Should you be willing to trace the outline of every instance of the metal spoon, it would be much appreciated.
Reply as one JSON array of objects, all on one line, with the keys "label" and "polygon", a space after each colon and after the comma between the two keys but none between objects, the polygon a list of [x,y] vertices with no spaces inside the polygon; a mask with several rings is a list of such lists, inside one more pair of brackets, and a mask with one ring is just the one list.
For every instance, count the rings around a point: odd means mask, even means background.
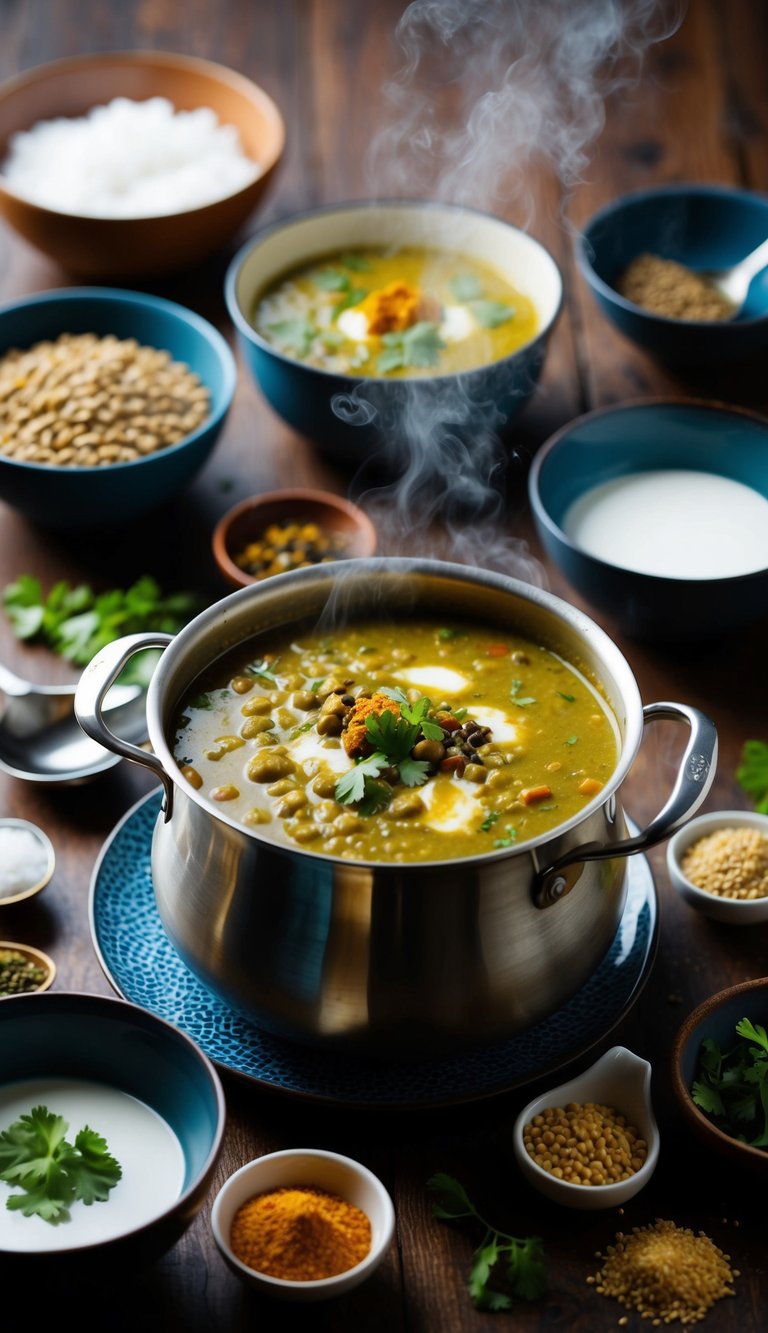
[{"label": "metal spoon", "polygon": [[[5,666],[0,665],[0,692],[6,696],[0,720],[0,769],[12,776],[45,785],[75,785],[90,780],[118,763],[122,757],[94,742],[81,728],[73,710],[77,684],[40,686],[18,677]],[[140,685],[113,685],[106,701],[111,725],[119,735],[138,744],[147,739],[145,691]]]},{"label": "metal spoon", "polygon": [[700,271],[700,276],[706,280],[708,284],[716,289],[734,306],[729,318],[734,318],[739,314],[746,298],[752,279],[768,265],[768,240],[766,240],[737,264],[729,268]]}]

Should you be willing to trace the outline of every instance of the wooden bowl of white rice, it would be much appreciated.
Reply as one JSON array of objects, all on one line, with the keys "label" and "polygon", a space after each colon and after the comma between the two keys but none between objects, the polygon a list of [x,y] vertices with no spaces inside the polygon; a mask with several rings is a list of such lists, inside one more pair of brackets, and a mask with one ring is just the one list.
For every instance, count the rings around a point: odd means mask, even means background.
[{"label": "wooden bowl of white rice", "polygon": [[8,225],[69,272],[88,278],[130,279],[165,274],[191,267],[227,243],[256,208],[283,153],[285,130],[281,112],[264,90],[240,73],[209,61],[175,53],[141,51],[91,54],[58,60],[27,70],[0,86],[0,213]]}]

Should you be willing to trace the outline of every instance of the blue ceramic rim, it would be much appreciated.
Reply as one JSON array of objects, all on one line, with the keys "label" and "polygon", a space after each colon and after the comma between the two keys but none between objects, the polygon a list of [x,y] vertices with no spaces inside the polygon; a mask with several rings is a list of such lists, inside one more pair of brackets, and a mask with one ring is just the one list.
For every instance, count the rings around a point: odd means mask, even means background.
[{"label": "blue ceramic rim", "polygon": [[[120,995],[110,996],[78,991],[49,991],[41,994],[33,993],[4,997],[12,1004],[25,1004],[27,1013],[34,1008],[43,1013],[54,1004],[64,1012],[75,1013],[85,1005],[86,1010],[96,1013],[123,1014],[141,1027],[157,1031],[177,1045],[186,1047],[205,1074],[216,1103],[216,1131],[209,1151],[196,1176],[168,1207],[140,1225],[102,1242],[55,1248],[52,1255],[81,1253],[92,1248],[96,1254],[102,1246],[112,1249],[123,1241],[153,1230],[194,1204],[202,1184],[211,1173],[219,1157],[226,1125],[227,1109],[222,1079],[214,1063],[191,1036],[168,1020]],[[13,1008],[4,1011],[12,1020]]]},{"label": "blue ceramic rim", "polygon": [[768,451],[768,420],[756,413],[738,406],[698,399],[686,399],[671,397],[660,397],[648,399],[636,399],[596,408],[573,419],[557,430],[536,452],[528,476],[528,491],[530,504],[536,519],[553,538],[596,569],[609,569],[624,573],[630,578],[641,578],[666,589],[676,585],[682,590],[690,589],[691,585],[713,583],[723,590],[765,579],[765,570],[758,570],[744,574],[693,580],[670,578],[612,564],[593,555],[571,540],[564,531],[551,517],[542,500],[539,488],[539,476],[546,461],[575,430],[594,419],[640,409],[652,409],[662,406],[745,418],[765,433]]},{"label": "blue ceramic rim", "polygon": [[[84,286],[80,287],[50,289],[0,305],[0,317],[35,306],[43,306],[51,302],[53,307],[60,302],[101,303],[106,306],[115,304],[163,314],[191,327],[209,346],[217,357],[223,377],[220,406],[197,429],[175,444],[167,446],[160,452],[128,461],[119,461],[109,465],[109,475],[150,464],[160,456],[170,457],[193,445],[206,433],[217,430],[224,421],[232,405],[237,381],[237,370],[235,358],[225,338],[211,323],[191,309],[169,299],[128,289]],[[0,466],[8,464],[33,472],[62,473],[62,468],[57,464],[41,463],[0,456]],[[79,474],[105,473],[105,467],[81,465],[72,470]]]},{"label": "blue ceramic rim", "polygon": [[[323,379],[333,379],[352,386],[370,383],[417,384],[423,379],[431,384],[470,379],[474,376],[485,375],[491,369],[537,349],[548,340],[558,321],[564,305],[564,282],[562,269],[551,252],[541,241],[498,215],[485,210],[431,200],[409,200],[381,198],[370,200],[355,200],[325,205],[288,215],[256,232],[241,246],[228,265],[224,285],[225,303],[234,326],[243,338],[286,366],[300,369]],[[377,208],[401,208],[405,210],[431,210],[458,213],[499,222],[510,230],[524,235],[545,254],[553,265],[559,281],[559,296],[556,308],[549,321],[533,338],[506,357],[468,371],[458,371],[443,375],[413,376],[389,382],[386,377],[358,376],[323,369],[286,355],[262,337],[244,315],[236,295],[236,284],[242,265],[255,248],[271,236],[292,225],[335,213]]]},{"label": "blue ceramic rim", "polygon": [[[617,307],[650,324],[665,327],[680,325],[711,330],[713,321],[671,319],[654,313],[628,300],[596,273],[589,257],[590,248],[589,239],[592,230],[609,219],[619,214],[626,208],[652,200],[679,197],[725,198],[738,202],[756,202],[765,205],[768,224],[768,196],[757,191],[723,185],[694,183],[690,184],[675,184],[628,193],[602,207],[588,219],[577,238],[576,249],[576,260],[582,275],[591,287]],[[752,328],[768,321],[768,310],[764,315],[741,320],[735,327]]]},{"label": "blue ceramic rim", "polygon": [[187,73],[207,75],[210,79],[218,79],[223,85],[236,86],[251,103],[261,102],[280,123],[282,134],[273,158],[264,165],[258,175],[241,187],[206,204],[169,213],[149,214],[127,217],[109,217],[53,208],[40,203],[17,190],[0,173],[0,192],[38,213],[101,225],[110,230],[131,225],[195,218],[225,202],[246,194],[270,175],[282,156],[285,148],[285,119],[279,106],[264,88],[239,70],[216,61],[186,53],[147,48],[133,50],[127,48],[82,53],[42,62],[19,72],[3,82],[0,99],[4,101],[20,90],[39,81],[44,75],[62,73],[82,67],[92,67],[111,61],[126,62],[139,66],[169,66]]}]

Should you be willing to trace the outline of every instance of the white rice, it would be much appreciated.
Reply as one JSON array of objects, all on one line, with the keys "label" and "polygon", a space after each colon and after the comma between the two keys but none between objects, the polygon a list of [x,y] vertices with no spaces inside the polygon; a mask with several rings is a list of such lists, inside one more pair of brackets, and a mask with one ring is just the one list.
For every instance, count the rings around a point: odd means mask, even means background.
[{"label": "white rice", "polygon": [[105,218],[131,218],[165,215],[203,206],[234,193],[261,175],[261,167],[243,152],[236,126],[219,124],[216,114],[207,107],[177,112],[168,98],[154,97],[140,103],[120,96],[106,105],[94,107],[82,118],[59,118],[39,122],[9,139],[9,152],[0,169],[8,184],[18,193],[39,204],[62,212]]}]

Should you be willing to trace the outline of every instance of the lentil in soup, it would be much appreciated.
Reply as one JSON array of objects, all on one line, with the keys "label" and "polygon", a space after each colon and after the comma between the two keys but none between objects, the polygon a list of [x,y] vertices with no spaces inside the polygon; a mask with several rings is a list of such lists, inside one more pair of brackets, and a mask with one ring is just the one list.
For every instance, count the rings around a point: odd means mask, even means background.
[{"label": "lentil in soup", "polygon": [[344,374],[398,378],[468,371],[501,359],[531,340],[538,330],[538,317],[532,302],[490,267],[455,253],[414,247],[381,252],[370,249],[325,257],[285,275],[257,298],[251,319],[257,332],[283,353],[324,370]]},{"label": "lentil in soup", "polygon": [[465,622],[428,624],[422,620],[392,625],[362,621],[326,635],[318,632],[271,642],[266,653],[254,641],[212,668],[183,704],[172,749],[186,781],[233,819],[275,841],[350,860],[407,863],[475,856],[535,838],[578,814],[598,794],[614,770],[619,752],[617,724],[594,683],[550,650],[517,636]]}]

